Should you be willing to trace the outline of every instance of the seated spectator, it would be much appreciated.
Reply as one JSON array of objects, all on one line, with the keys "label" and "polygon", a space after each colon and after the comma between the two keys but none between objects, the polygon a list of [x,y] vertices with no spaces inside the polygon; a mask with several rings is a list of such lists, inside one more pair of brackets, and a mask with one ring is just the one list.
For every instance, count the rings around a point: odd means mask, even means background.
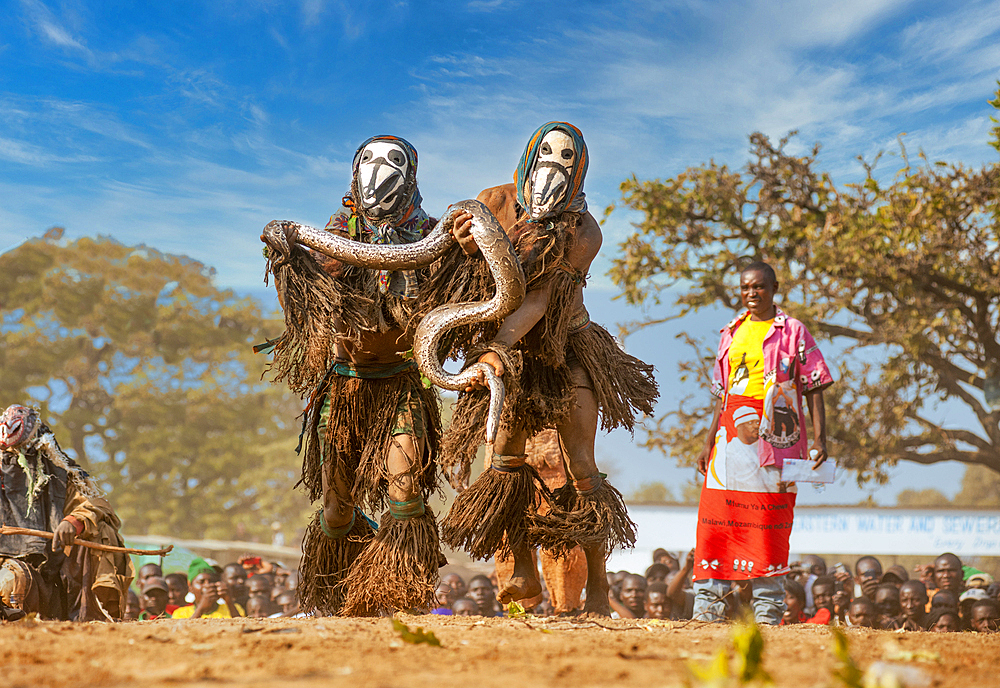
[{"label": "seated spectator", "polygon": [[687,620],[692,618],[694,605],[694,591],[692,585],[692,576],[695,560],[695,552],[692,548],[688,553],[682,569],[669,573],[666,581],[672,609],[671,618],[678,620]]},{"label": "seated spectator", "polygon": [[263,597],[269,607],[271,601],[272,585],[270,577],[264,574],[258,574],[249,578],[248,583],[248,598],[259,597]]},{"label": "seated spectator", "polygon": [[924,583],[919,580],[915,579],[903,583],[899,590],[901,611],[903,620],[902,627],[906,630],[912,631],[925,630],[926,622],[928,597]]},{"label": "seated spectator", "polygon": [[828,575],[827,565],[824,559],[816,555],[805,555],[800,562],[806,576],[798,581],[802,586],[806,592],[806,601],[804,609],[807,613],[815,609],[812,597],[812,584],[819,576]]},{"label": "seated spectator", "polygon": [[[203,559],[195,558],[191,563],[188,570],[189,588],[195,599],[193,604],[181,607],[174,612],[172,616],[179,619],[202,618],[236,618],[245,616],[245,611],[234,603],[227,587],[221,581],[219,571]],[[220,606],[220,601],[225,603]]]},{"label": "seated spectator", "polygon": [[955,555],[951,553],[946,553],[939,556],[934,563],[934,580],[938,591],[948,591],[957,597],[963,590],[963,568],[961,560]]},{"label": "seated spectator", "polygon": [[862,596],[867,597],[870,601],[874,601],[875,592],[880,582],[883,575],[883,570],[880,562],[876,557],[868,555],[859,558],[855,564],[855,584],[854,597]]},{"label": "seated spectator", "polygon": [[892,583],[881,583],[875,591],[874,605],[875,613],[875,627],[888,630],[894,630],[902,626],[902,614],[899,589]]},{"label": "seated spectator", "polygon": [[909,580],[909,576],[904,567],[898,564],[889,567],[882,576],[881,583],[884,584],[892,584],[898,589],[903,583]]},{"label": "seated spectator", "polygon": [[261,596],[251,596],[248,600],[246,610],[246,614],[248,618],[268,618],[271,614],[271,607],[268,599]]},{"label": "seated spectator", "polygon": [[[468,587],[467,597],[477,604],[478,609],[477,614],[488,617],[503,616],[496,599],[496,590],[489,578],[483,575],[476,575],[470,581]],[[452,597],[456,600],[460,599],[466,595]],[[454,614],[454,602],[452,608]]]},{"label": "seated spectator", "polygon": [[957,610],[959,606],[959,602],[958,595],[947,590],[938,590],[933,597],[930,604],[932,610],[934,607],[945,607],[952,608]]},{"label": "seated spectator", "polygon": [[163,578],[163,574],[161,566],[156,563],[148,563],[139,568],[136,578],[136,588],[141,591],[147,579],[153,577]]},{"label": "seated spectator", "polygon": [[172,614],[176,609],[187,604],[186,597],[188,594],[188,582],[187,577],[184,573],[176,572],[171,573],[164,577],[168,588],[168,603],[166,611]]},{"label": "seated spectator", "polygon": [[621,618],[643,618],[645,611],[645,600],[647,588],[646,578],[638,575],[628,574],[623,581],[620,595],[621,609],[618,610]]},{"label": "seated spectator", "polygon": [[666,578],[671,571],[665,564],[653,564],[645,570],[645,575],[647,586],[658,582],[666,584]]},{"label": "seated spectator", "polygon": [[276,599],[276,603],[280,608],[280,612],[277,613],[277,617],[284,618],[291,618],[296,617],[299,613],[299,607],[296,593],[294,591],[284,590]]},{"label": "seated spectator", "polygon": [[969,619],[969,625],[972,630],[981,633],[992,633],[1000,630],[1000,605],[996,600],[988,599],[982,599],[976,601],[971,608]]},{"label": "seated spectator", "polygon": [[463,597],[454,601],[452,604],[452,611],[454,616],[476,616],[481,615],[480,608],[477,602],[467,597]]},{"label": "seated spectator", "polygon": [[645,613],[645,618],[665,620],[671,618],[671,609],[672,605],[667,593],[667,586],[662,582],[652,582],[647,587],[644,605]]},{"label": "seated spectator", "polygon": [[128,621],[137,620],[141,611],[141,607],[139,599],[135,592],[130,587],[127,592],[126,605],[125,612],[123,616],[123,621]]},{"label": "seated spectator", "polygon": [[667,550],[660,548],[653,551],[653,564],[663,564],[671,571],[676,571],[680,569],[680,565],[678,559],[672,555]]},{"label": "seated spectator", "polygon": [[978,588],[975,588],[964,591],[959,597],[959,603],[958,607],[963,623],[963,629],[970,629],[971,612],[973,605],[979,601],[988,599],[986,591]]},{"label": "seated spectator", "polygon": [[836,579],[831,576],[820,576],[813,582],[812,593],[816,609],[815,615],[804,622],[811,624],[829,625],[835,617],[834,597],[838,587]]},{"label": "seated spectator", "polygon": [[779,625],[785,625],[803,623],[809,620],[809,616],[804,612],[806,596],[805,590],[801,584],[787,577],[784,583],[785,594],[784,601],[786,608]]},{"label": "seated spectator", "polygon": [[876,628],[876,612],[874,603],[868,597],[856,597],[850,603],[847,616],[848,625],[859,627]]},{"label": "seated spectator", "polygon": [[430,613],[440,615],[452,615],[452,611],[451,606],[453,601],[452,596],[454,591],[449,584],[442,579],[435,590],[435,599],[437,606]]},{"label": "seated spectator", "polygon": [[272,572],[273,586],[283,590],[287,590],[287,580],[291,572],[282,565],[274,562],[271,574]]},{"label": "seated spectator", "polygon": [[166,611],[169,593],[166,581],[161,577],[147,577],[143,586],[140,601],[141,611],[138,616],[138,621],[153,620],[163,618],[171,618],[171,614]]},{"label": "seated spectator", "polygon": [[823,558],[816,555],[807,555],[802,558],[802,563],[809,573],[817,577],[827,575],[827,566],[825,561]]},{"label": "seated spectator", "polygon": [[961,621],[957,609],[946,607],[933,608],[927,617],[927,630],[933,632],[955,632],[960,630],[961,626]]},{"label": "seated spectator", "polygon": [[221,580],[227,587],[234,602],[244,608],[246,608],[249,596],[248,581],[246,572],[242,565],[235,562],[226,565],[223,569]]},{"label": "seated spectator", "polygon": [[456,600],[467,595],[468,588],[463,578],[459,575],[455,573],[451,573],[444,576],[441,581],[449,585],[453,589],[452,600]]}]

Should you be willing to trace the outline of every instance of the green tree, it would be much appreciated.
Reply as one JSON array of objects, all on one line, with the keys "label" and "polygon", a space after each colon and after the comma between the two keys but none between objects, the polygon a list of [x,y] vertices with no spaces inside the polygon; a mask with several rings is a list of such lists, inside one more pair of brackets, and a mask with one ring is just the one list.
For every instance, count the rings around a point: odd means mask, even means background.
[{"label": "green tree", "polygon": [[44,238],[32,240],[0,257],[0,295],[3,319],[0,329],[0,397],[4,403],[36,404],[63,447],[100,480],[129,533],[230,539],[240,521],[251,535],[266,537],[271,520],[300,525],[308,508],[305,497],[292,491],[299,470],[294,452],[299,401],[260,379],[266,360],[252,352],[251,344],[281,330],[280,322],[265,319],[257,302],[214,287],[212,269],[186,257],[163,254],[146,246],[130,247],[105,237],[60,242],[61,232],[50,230]]},{"label": "green tree", "polygon": [[[781,284],[780,307],[804,322],[818,339],[836,339],[842,347],[837,384],[826,393],[832,454],[842,466],[858,470],[858,482],[886,480],[886,468],[903,459],[925,464],[954,460],[1000,472],[1000,227],[1000,163],[976,169],[940,162],[911,165],[901,145],[903,165],[888,181],[875,174],[875,162],[863,163],[865,175],[861,183],[836,186],[827,173],[817,170],[818,145],[801,157],[787,152],[788,137],[775,144],[762,133],[750,135],[751,160],[739,171],[714,162],[691,168],[671,179],[644,181],[633,178],[622,183],[623,205],[642,214],[635,231],[622,244],[610,274],[629,303],[649,306],[655,315],[634,327],[649,327],[712,306],[738,310],[738,271],[751,259],[765,259],[775,267]],[[649,430],[646,444],[691,460],[698,454],[710,416],[707,391],[687,398]],[[716,343],[687,338],[698,354],[681,366],[682,378],[694,376],[705,386]],[[969,423],[947,424],[934,407],[944,401],[968,410]],[[1000,108],[1000,89],[991,104]],[[1000,147],[1000,126],[993,131]]]}]

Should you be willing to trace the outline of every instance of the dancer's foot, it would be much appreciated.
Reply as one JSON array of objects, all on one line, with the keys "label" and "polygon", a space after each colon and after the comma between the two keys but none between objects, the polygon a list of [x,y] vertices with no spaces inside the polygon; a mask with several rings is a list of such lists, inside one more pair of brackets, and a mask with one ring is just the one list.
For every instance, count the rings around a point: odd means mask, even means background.
[{"label": "dancer's foot", "polygon": [[538,577],[536,564],[531,554],[531,550],[527,546],[523,545],[512,550],[514,565],[513,571],[510,577],[503,585],[497,595],[497,600],[502,604],[508,604],[513,601],[531,598],[541,594],[542,590]]},{"label": "dancer's foot", "polygon": [[502,604],[508,604],[513,601],[531,598],[541,594],[542,590],[541,585],[537,578],[529,574],[523,575],[519,575],[516,571],[500,590],[497,595],[498,601]]},{"label": "dancer's foot", "polygon": [[26,612],[20,609],[6,606],[0,603],[0,621],[10,621],[12,622],[20,620],[26,616]]},{"label": "dancer's foot", "polygon": [[585,547],[584,552],[586,557],[588,569],[588,577],[586,589],[586,600],[583,614],[609,617],[611,613],[609,598],[610,586],[608,582],[605,568],[606,554],[606,547]]},{"label": "dancer's foot", "polygon": [[603,598],[592,599],[588,590],[588,595],[583,612],[583,616],[589,616],[610,617],[611,613],[610,604],[606,592]]}]

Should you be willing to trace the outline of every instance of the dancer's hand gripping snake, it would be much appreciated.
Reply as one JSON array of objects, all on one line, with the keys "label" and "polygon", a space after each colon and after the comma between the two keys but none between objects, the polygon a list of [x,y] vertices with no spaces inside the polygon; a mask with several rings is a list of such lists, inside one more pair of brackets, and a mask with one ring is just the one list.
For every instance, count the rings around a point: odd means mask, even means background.
[{"label": "dancer's hand gripping snake", "polygon": [[[609,614],[604,562],[612,546],[631,546],[635,536],[621,496],[599,471],[593,454],[596,429],[633,428],[637,412],[651,413],[657,390],[651,366],[625,353],[606,330],[589,319],[583,297],[586,275],[603,242],[599,225],[586,208],[582,187],[588,164],[588,152],[580,131],[569,123],[552,122],[540,127],[531,137],[518,166],[514,183],[485,190],[479,196],[508,231],[529,282],[523,305],[504,320],[476,330],[466,329],[449,338],[449,354],[494,367],[510,384],[504,422],[489,454],[488,467],[455,501],[441,531],[444,542],[467,550],[474,558],[513,557],[513,573],[500,583],[500,602],[533,598],[541,589],[529,550],[536,545],[559,553],[580,544],[586,556],[588,568],[586,612]],[[476,300],[488,289],[484,261],[478,259],[478,242],[460,228],[455,233],[463,251],[452,249],[421,289],[421,305],[450,300]],[[454,407],[452,422],[442,442],[442,466],[455,487],[467,480],[479,441],[488,398],[472,384]],[[534,468],[525,462],[525,441],[545,428],[557,428],[569,483],[549,494]]]},{"label": "dancer's hand gripping snake", "polygon": [[[416,151],[398,137],[381,136],[365,141],[355,154],[351,190],[324,232],[289,222],[270,222],[262,237],[268,247],[269,268],[285,312],[285,334],[268,344],[274,349],[273,376],[309,398],[304,431],[303,484],[321,507],[306,532],[301,573],[302,608],[323,613],[365,615],[426,606],[431,602],[441,559],[436,522],[423,500],[436,488],[436,458],[441,430],[436,392],[421,385],[420,373],[441,386],[455,389],[488,372],[479,368],[451,377],[437,360],[438,340],[447,330],[477,317],[502,318],[521,302],[525,282],[515,256],[493,216],[475,201],[455,205],[437,224],[422,211],[416,184]],[[495,246],[495,293],[477,303],[451,303],[418,327],[415,337],[409,325],[426,266],[454,243],[451,233],[456,217],[466,225],[471,210],[474,228],[488,246]],[[360,509],[378,512],[387,507],[377,531]]]},{"label": "dancer's hand gripping snake", "polygon": [[455,375],[447,373],[438,357],[438,349],[442,338],[448,330],[472,323],[500,321],[518,308],[525,297],[525,276],[511,242],[497,220],[484,204],[475,199],[453,203],[426,238],[414,243],[385,246],[359,243],[322,230],[288,221],[273,221],[263,228],[262,240],[271,245],[287,245],[290,240],[337,260],[359,267],[381,270],[410,270],[427,266],[439,258],[455,241],[456,228],[471,235],[489,268],[497,287],[493,297],[485,301],[448,304],[437,307],[419,321],[413,340],[413,355],[420,370],[433,384],[451,391],[464,390],[484,379],[491,392],[490,409],[486,426],[486,441],[492,443],[496,438],[505,394],[504,385],[492,364],[477,362]]}]

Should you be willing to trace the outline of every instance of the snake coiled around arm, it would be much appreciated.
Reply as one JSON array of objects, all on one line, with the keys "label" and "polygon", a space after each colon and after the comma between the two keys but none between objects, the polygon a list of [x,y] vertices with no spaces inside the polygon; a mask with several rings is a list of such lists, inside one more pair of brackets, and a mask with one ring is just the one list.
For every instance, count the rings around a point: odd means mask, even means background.
[{"label": "snake coiled around arm", "polygon": [[447,373],[437,355],[438,345],[447,330],[470,323],[501,320],[518,308],[525,297],[526,282],[523,270],[508,236],[488,208],[479,201],[467,200],[452,205],[428,235],[420,241],[406,244],[379,245],[350,240],[326,231],[287,221],[274,221],[265,226],[261,239],[287,257],[290,251],[289,241],[300,244],[330,257],[352,265],[379,270],[399,270],[416,269],[430,264],[443,255],[455,241],[450,231],[457,213],[467,212],[473,216],[471,232],[496,283],[495,295],[488,301],[447,304],[433,310],[417,325],[413,345],[414,357],[421,373],[433,383],[445,389],[460,391],[475,380],[485,379],[490,389],[490,409],[486,430],[487,440],[491,442],[496,438],[505,394],[504,385],[490,365],[477,362],[455,375]]}]

